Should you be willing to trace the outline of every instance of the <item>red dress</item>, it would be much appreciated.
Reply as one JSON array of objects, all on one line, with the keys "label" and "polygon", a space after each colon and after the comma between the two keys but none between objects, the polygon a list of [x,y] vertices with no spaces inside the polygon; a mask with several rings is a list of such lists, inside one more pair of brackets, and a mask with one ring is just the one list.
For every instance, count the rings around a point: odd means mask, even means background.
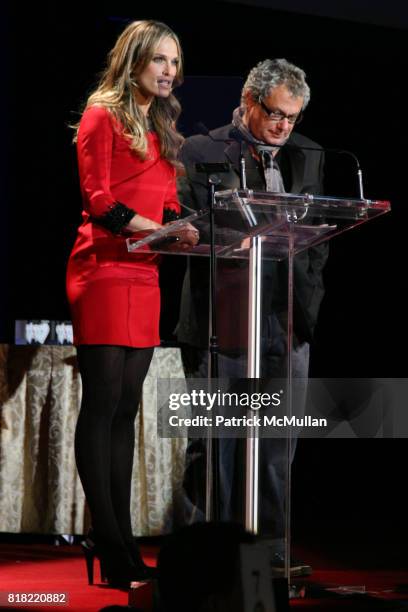
[{"label": "red dress", "polygon": [[158,281],[158,256],[127,253],[126,237],[116,235],[91,220],[107,213],[110,207],[117,202],[158,223],[162,223],[164,208],[180,211],[176,190],[176,169],[166,160],[161,157],[158,136],[153,132],[148,133],[148,154],[144,161],[129,147],[129,140],[123,136],[120,125],[105,108],[93,106],[85,111],[81,120],[77,144],[79,172],[83,204],[83,224],[79,227],[77,238],[69,259],[67,273],[67,293],[72,315],[75,344],[103,344],[136,347],[150,347],[159,344],[160,291]]}]

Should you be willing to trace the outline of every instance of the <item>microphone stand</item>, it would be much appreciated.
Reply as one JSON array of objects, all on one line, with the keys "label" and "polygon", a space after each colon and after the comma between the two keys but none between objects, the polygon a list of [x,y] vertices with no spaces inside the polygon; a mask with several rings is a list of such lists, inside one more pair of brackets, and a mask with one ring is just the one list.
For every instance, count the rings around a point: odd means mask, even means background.
[{"label": "microphone stand", "polygon": [[[215,242],[215,187],[222,182],[217,172],[228,172],[230,168],[229,164],[223,163],[199,163],[195,165],[197,171],[206,173],[208,189],[208,205],[210,213],[210,304],[209,349],[210,354],[209,369],[210,387],[213,379],[217,379],[219,375],[218,358],[219,347],[218,343],[216,305],[216,269],[217,268]],[[207,441],[206,482],[206,520],[220,521],[220,488],[219,465],[219,441],[208,436]]]},{"label": "microphone stand", "polygon": [[211,307],[210,330],[210,339],[209,343],[210,357],[210,378],[217,378],[219,374],[218,359],[219,348],[217,330],[216,301],[216,263],[215,240],[215,213],[214,209],[215,201],[215,187],[221,183],[221,179],[216,174],[212,174],[208,176],[208,192],[210,215],[210,297]]},{"label": "microphone stand", "polygon": [[[218,358],[219,346],[217,332],[216,299],[216,268],[217,266],[215,248],[215,213],[214,209],[215,199],[215,188],[221,181],[217,175],[208,175],[208,193],[210,213],[210,300],[211,308],[209,349],[210,353],[210,367],[209,371],[210,379],[210,387],[212,384],[212,379],[217,379],[219,375]],[[211,491],[207,490],[206,503],[206,514],[210,516],[214,521],[220,521],[220,475],[219,470],[220,460],[219,443],[218,439],[209,438],[207,446],[208,453],[207,464],[207,489],[211,481],[212,496],[207,494]],[[211,467],[211,475],[209,472]]]},{"label": "microphone stand", "polygon": [[[220,162],[222,163],[196,163],[196,171],[206,173],[208,189],[208,205],[210,213],[210,320],[209,341],[210,363],[209,371],[210,381],[219,376],[219,369],[218,358],[219,348],[217,330],[216,295],[216,264],[215,237],[215,188],[222,182],[217,173],[230,172],[230,163]],[[220,456],[218,439],[207,437],[206,487],[206,519],[218,521],[220,517],[220,491],[219,460]],[[243,153],[242,141],[241,140],[239,161],[240,169],[240,189],[247,189],[245,160]],[[205,129],[207,135],[211,140],[216,141],[207,129]]]}]

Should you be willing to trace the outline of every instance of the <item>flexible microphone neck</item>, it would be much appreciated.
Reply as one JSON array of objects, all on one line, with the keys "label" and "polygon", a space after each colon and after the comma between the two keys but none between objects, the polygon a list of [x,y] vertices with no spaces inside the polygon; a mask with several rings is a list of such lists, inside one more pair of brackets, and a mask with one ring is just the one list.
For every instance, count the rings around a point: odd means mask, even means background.
[{"label": "flexible microphone neck", "polygon": [[209,129],[204,123],[200,122],[199,121],[196,125],[200,136],[201,135],[206,136],[210,138],[213,142],[229,144],[238,142],[238,139],[234,138],[224,139],[218,139],[213,137]]},{"label": "flexible microphone neck", "polygon": [[230,144],[239,142],[240,146],[239,166],[240,184],[240,189],[247,189],[246,170],[246,164],[243,152],[243,146],[244,140],[235,138],[225,139],[218,139],[214,138],[205,124],[201,122],[199,122],[196,124],[200,134],[209,137],[211,141],[219,143]]},{"label": "flexible microphone neck", "polygon": [[[281,148],[286,147],[304,150],[318,151],[323,152],[341,154],[346,154],[352,157],[354,160],[358,169],[361,168],[358,158],[353,152],[343,149],[319,147],[303,146],[297,145],[290,142],[286,142],[282,144],[273,144],[271,147]],[[198,122],[197,127],[200,135],[208,136],[213,142],[230,143],[238,142],[242,145],[245,140],[243,136],[237,131],[237,138],[219,139],[213,137],[208,127],[203,122]],[[247,144],[251,144],[249,141]]]},{"label": "flexible microphone neck", "polygon": [[[315,151],[334,154],[344,154],[350,156],[355,162],[357,170],[359,197],[362,201],[364,198],[362,172],[360,163],[356,155],[352,152],[348,150],[342,149],[305,146],[301,146],[288,142],[283,144],[274,144],[273,147],[280,148],[286,147],[295,149]],[[243,142],[245,142],[243,137],[239,138],[239,132],[237,131],[238,138],[231,139],[216,139],[211,135],[210,131],[204,123],[201,122],[197,123],[197,127],[202,135],[208,136],[213,142],[219,142],[229,144],[235,142],[239,142],[240,146],[240,181],[242,189],[246,189],[246,183],[245,160],[243,154]]]},{"label": "flexible microphone neck", "polygon": [[359,195],[361,200],[365,200],[364,196],[362,175],[362,171],[360,163],[356,155],[352,152],[348,150],[342,149],[332,148],[314,147],[300,146],[290,143],[286,143],[283,145],[275,145],[281,148],[285,146],[298,149],[305,150],[318,151],[326,153],[339,154],[343,154],[347,155],[353,159],[356,165],[357,170],[358,184]]}]

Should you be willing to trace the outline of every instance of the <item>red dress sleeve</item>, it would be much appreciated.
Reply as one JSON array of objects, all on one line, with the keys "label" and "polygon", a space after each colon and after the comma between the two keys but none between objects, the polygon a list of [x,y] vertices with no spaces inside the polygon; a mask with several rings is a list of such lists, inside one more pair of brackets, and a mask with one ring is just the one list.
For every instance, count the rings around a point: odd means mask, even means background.
[{"label": "red dress sleeve", "polygon": [[176,170],[174,167],[174,175],[172,179],[169,184],[165,197],[164,204],[164,210],[170,210],[179,215],[181,210],[179,199],[177,194],[176,175]]},{"label": "red dress sleeve", "polygon": [[85,110],[80,123],[77,142],[77,149],[79,172],[85,210],[93,217],[99,217],[107,213],[110,207],[115,201],[110,189],[111,164],[114,133],[112,121],[113,119],[107,110],[101,107],[93,106]]}]

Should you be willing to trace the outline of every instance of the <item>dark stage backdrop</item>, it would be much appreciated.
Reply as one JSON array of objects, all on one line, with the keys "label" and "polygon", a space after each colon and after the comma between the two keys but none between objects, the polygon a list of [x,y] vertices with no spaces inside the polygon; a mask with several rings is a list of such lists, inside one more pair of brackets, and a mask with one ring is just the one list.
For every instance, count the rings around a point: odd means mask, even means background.
[{"label": "dark stage backdrop", "polygon": [[[366,197],[392,200],[393,213],[370,223],[356,231],[334,239],[325,275],[327,288],[312,354],[312,373],[316,376],[406,376],[406,359],[401,356],[408,340],[406,317],[408,311],[406,262],[406,113],[402,85],[408,72],[407,31],[372,25],[222,2],[191,3],[190,7],[176,3],[153,3],[148,10],[133,2],[118,0],[113,2],[41,3],[28,9],[10,8],[8,63],[8,109],[3,111],[2,173],[7,168],[8,189],[2,191],[1,255],[12,263],[5,269],[2,258],[2,341],[12,340],[14,318],[69,318],[64,289],[65,266],[79,220],[81,206],[69,123],[78,119],[76,112],[95,82],[95,76],[102,67],[106,53],[129,19],[154,18],[167,22],[180,35],[185,55],[186,85],[178,91],[186,110],[181,123],[186,135],[193,132],[196,121],[203,121],[211,128],[228,121],[233,107],[238,103],[241,79],[256,62],[269,57],[285,57],[305,68],[312,91],[312,100],[299,130],[325,146],[349,149],[357,153],[364,171]],[[163,336],[170,340],[177,317],[177,294],[167,272],[174,267],[165,263]],[[340,168],[332,159],[326,190],[333,195],[347,195],[353,191],[352,166]],[[348,473],[364,447],[363,457],[372,457],[366,445],[357,447],[329,455],[337,465],[336,479],[342,478],[341,461],[345,462],[344,473]],[[400,445],[389,441],[378,443],[394,460],[385,467],[388,483],[398,485],[391,466],[401,461]],[[309,475],[315,467],[330,482],[330,461],[319,462],[319,451],[310,454]],[[360,472],[341,482],[358,496],[358,483],[367,476]],[[179,287],[184,269],[180,263],[174,273],[174,284]],[[389,511],[375,494],[376,511]],[[3,253],[6,238],[10,247]]]},{"label": "dark stage backdrop", "polygon": [[[408,13],[405,6],[398,0],[368,0],[331,0],[328,3],[323,0],[309,0],[306,2],[303,0],[240,0],[240,4],[243,4],[254,7],[255,6],[278,10],[290,11],[296,13],[337,18],[338,19],[355,21],[363,23],[369,23],[378,25],[389,26],[396,28],[408,28]],[[236,0],[223,0],[232,4],[236,4]]]},{"label": "dark stage backdrop", "polygon": [[[9,124],[11,96],[0,95],[0,115],[2,119],[2,138],[5,145],[0,148],[0,208],[1,214],[0,231],[0,340],[7,337],[8,328],[8,322],[10,318],[9,307],[10,300],[9,283],[9,269],[10,269],[8,236],[9,232],[9,213],[10,207],[9,176],[10,170],[8,145],[10,141]],[[0,9],[0,68],[5,93],[10,91],[11,77],[11,49],[9,33],[9,14],[6,6]]]}]

